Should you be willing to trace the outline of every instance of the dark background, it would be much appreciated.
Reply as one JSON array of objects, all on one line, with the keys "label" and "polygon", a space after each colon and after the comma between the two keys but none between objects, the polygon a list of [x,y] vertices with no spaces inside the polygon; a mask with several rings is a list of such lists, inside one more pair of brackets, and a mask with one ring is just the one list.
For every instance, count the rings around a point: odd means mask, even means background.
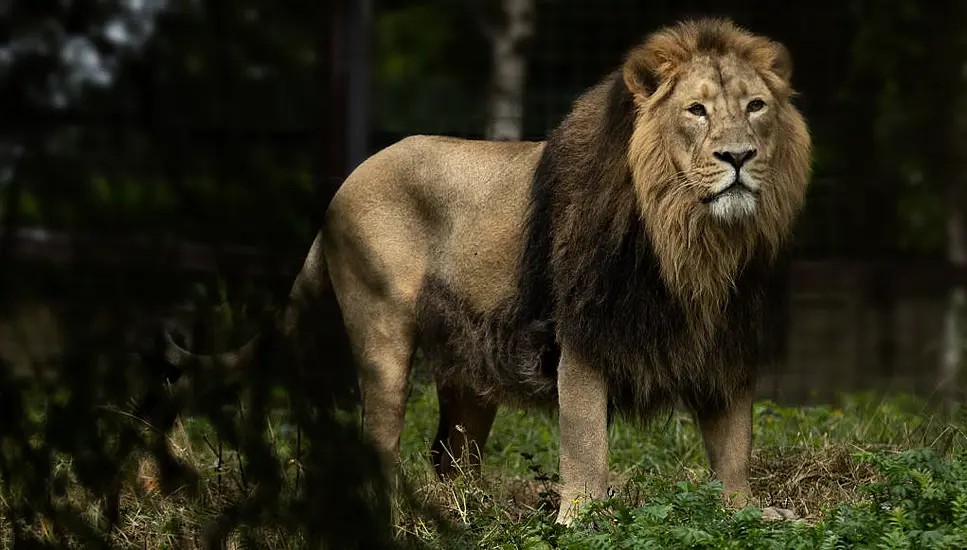
[{"label": "dark background", "polygon": [[[497,5],[483,0],[362,1],[257,0],[40,0],[3,3],[0,30],[0,175],[8,304],[71,304],[103,301],[103,292],[125,292],[149,318],[196,299],[247,303],[255,293],[270,302],[285,295],[332,194],[348,172],[366,156],[408,134],[433,133],[482,138],[486,124],[491,61],[481,19]],[[838,390],[877,388],[933,394],[943,385],[941,371],[959,347],[959,328],[946,334],[962,275],[962,225],[965,136],[965,21],[961,2],[843,0],[706,2],[702,1],[536,0],[534,36],[520,49],[528,60],[522,136],[539,140],[565,115],[575,97],[620,63],[623,53],[653,29],[689,15],[721,15],[785,43],[793,54],[796,101],[811,125],[815,145],[814,174],[806,209],[792,245],[796,261],[785,275],[783,358],[763,381],[764,395],[795,401],[833,398]],[[216,345],[201,338],[199,350]]]},{"label": "dark background", "polygon": [[[78,290],[84,277],[137,289],[148,308],[199,294],[191,284],[226,284],[229,300],[246,301],[240,287],[282,297],[300,264],[331,195],[348,172],[366,156],[408,134],[433,133],[482,138],[486,121],[491,49],[479,22],[490,7],[485,0],[341,1],[50,0],[4,3],[0,28],[0,185],[4,226],[28,230],[17,245],[17,269],[7,275],[12,294],[49,300],[65,291],[97,296],[101,290]],[[800,400],[817,391],[831,397],[837,390],[826,377],[852,388],[874,387],[931,393],[937,388],[951,283],[963,278],[949,267],[963,196],[965,28],[961,2],[843,0],[706,2],[702,1],[536,0],[535,36],[521,49],[528,61],[523,136],[539,140],[561,119],[576,96],[619,63],[624,52],[652,30],[686,16],[719,14],[785,43],[793,54],[796,101],[810,123],[815,145],[814,176],[805,213],[792,245],[797,260],[789,272],[784,361],[766,383],[770,396]],[[84,235],[82,251],[70,243]],[[160,276],[157,290],[145,277]],[[151,246],[132,241],[139,234]]]},{"label": "dark background", "polygon": [[[66,525],[88,525],[71,505],[56,504],[52,452],[74,454],[82,484],[106,499],[107,518],[117,520],[118,465],[136,449],[151,449],[173,480],[191,476],[165,457],[163,443],[103,412],[110,404],[151,420],[161,435],[191,406],[209,416],[226,443],[267,461],[258,414],[273,398],[262,389],[284,385],[294,424],[324,438],[304,472],[330,472],[329,478],[296,475],[293,494],[273,474],[260,478],[260,498],[233,506],[215,534],[291,512],[290,525],[339,544],[339,529],[329,532],[311,519],[327,513],[337,528],[367,521],[361,501],[342,500],[337,510],[318,510],[319,494],[357,490],[366,481],[338,465],[362,463],[358,439],[328,415],[312,411],[313,396],[281,362],[249,375],[248,417],[233,413],[237,386],[213,386],[188,402],[160,396],[157,365],[131,355],[151,345],[152,323],[161,317],[180,327],[195,350],[223,349],[250,336],[259,311],[285,297],[338,183],[365,157],[408,134],[427,133],[482,138],[486,127],[492,50],[480,24],[497,8],[486,0],[0,0],[0,434],[1,528],[56,516]],[[809,120],[814,139],[814,173],[807,206],[793,243],[794,261],[782,277],[787,295],[777,306],[783,324],[780,360],[764,374],[760,395],[786,402],[835,401],[843,390],[899,391],[963,402],[961,356],[967,238],[963,220],[967,143],[967,5],[953,0],[722,1],[535,0],[535,34],[520,50],[528,58],[522,135],[539,140],[565,115],[575,97],[620,63],[623,53],[655,28],[692,15],[721,15],[786,44],[793,56],[796,102]],[[299,431],[296,458],[312,442]],[[95,540],[95,532],[76,527],[81,540]]]}]

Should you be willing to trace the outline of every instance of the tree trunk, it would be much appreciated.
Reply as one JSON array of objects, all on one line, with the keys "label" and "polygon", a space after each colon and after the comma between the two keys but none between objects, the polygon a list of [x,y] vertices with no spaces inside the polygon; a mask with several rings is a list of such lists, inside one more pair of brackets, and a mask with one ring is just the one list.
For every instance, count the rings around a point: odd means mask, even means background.
[{"label": "tree trunk", "polygon": [[355,0],[351,5],[347,23],[349,30],[348,34],[347,55],[349,62],[347,69],[347,111],[346,118],[347,146],[346,173],[353,170],[368,157],[368,142],[370,127],[370,54],[373,17],[373,0]]},{"label": "tree trunk", "polygon": [[[349,157],[347,143],[349,119],[346,110],[350,86],[347,48],[348,6],[349,0],[334,0],[328,8],[322,10],[322,27],[318,40],[320,79],[323,85],[320,103],[323,109],[319,122],[322,147],[317,159],[316,174],[317,179],[313,187],[313,205],[327,205],[348,173],[347,161]],[[311,221],[314,227],[321,227],[324,209],[313,208]]]},{"label": "tree trunk", "polygon": [[526,80],[527,59],[524,53],[524,46],[534,32],[534,0],[498,0],[500,4],[501,24],[489,26],[484,23],[484,30],[491,42],[493,63],[491,82],[488,101],[488,120],[484,137],[489,140],[520,141],[523,135],[523,105]]},{"label": "tree trunk", "polygon": [[[958,405],[958,382],[963,353],[963,325],[962,318],[967,300],[967,289],[958,281],[950,286],[947,308],[944,321],[943,351],[938,381],[939,391],[945,409],[949,411]],[[951,267],[964,267],[967,263],[967,232],[965,226],[958,192],[953,192],[949,207],[947,226],[947,251],[948,261]]]},{"label": "tree trunk", "polygon": [[[932,10],[925,12],[927,27],[932,30],[924,45],[927,51],[942,52],[940,56],[930,56],[929,76],[922,82],[930,82],[926,98],[930,104],[950,105],[955,115],[949,117],[938,127],[934,116],[924,115],[923,128],[938,128],[938,138],[925,144],[930,165],[928,169],[939,186],[938,190],[947,200],[947,239],[946,254],[950,268],[962,268],[967,266],[967,228],[965,222],[967,193],[963,188],[967,174],[962,157],[967,141],[967,116],[963,113],[967,102],[965,51],[963,40],[963,21],[967,20],[967,7],[960,2],[944,2],[946,10]],[[967,305],[967,287],[958,277],[948,286],[948,302],[944,318],[943,350],[937,376],[937,395],[945,412],[950,412],[959,404],[959,378],[962,373],[964,338],[964,310]]]}]

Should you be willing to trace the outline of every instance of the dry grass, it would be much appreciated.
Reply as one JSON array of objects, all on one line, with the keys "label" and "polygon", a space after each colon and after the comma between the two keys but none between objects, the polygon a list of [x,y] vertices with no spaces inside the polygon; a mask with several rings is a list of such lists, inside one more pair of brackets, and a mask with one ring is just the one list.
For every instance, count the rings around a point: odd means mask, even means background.
[{"label": "dry grass", "polygon": [[877,481],[883,481],[870,464],[855,460],[854,453],[859,450],[848,446],[830,446],[819,449],[789,449],[781,453],[771,450],[754,453],[751,469],[751,482],[753,490],[762,503],[795,511],[798,516],[809,521],[819,520],[823,511],[840,503],[857,503],[864,498],[857,490],[861,486]]}]

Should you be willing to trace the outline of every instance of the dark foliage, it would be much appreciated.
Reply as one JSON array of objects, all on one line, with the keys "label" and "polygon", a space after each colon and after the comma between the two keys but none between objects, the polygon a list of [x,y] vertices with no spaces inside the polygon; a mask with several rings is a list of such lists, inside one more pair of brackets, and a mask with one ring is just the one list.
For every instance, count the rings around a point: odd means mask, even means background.
[{"label": "dark foliage", "polygon": [[[175,455],[167,442],[178,418],[202,418],[211,424],[218,447],[240,456],[238,477],[245,485],[211,504],[209,520],[193,529],[186,515],[183,527],[168,526],[186,547],[217,547],[234,535],[248,547],[270,547],[263,530],[282,533],[289,547],[394,548],[389,496],[373,450],[362,437],[356,417],[356,394],[346,380],[355,375],[351,365],[338,355],[286,357],[266,345],[262,356],[246,372],[201,372],[166,385],[166,374],[148,353],[142,362],[120,335],[129,334],[143,312],[121,286],[77,286],[70,300],[88,303],[88,308],[67,317],[62,356],[47,368],[48,382],[36,376],[15,377],[12,364],[0,369],[0,492],[6,517],[4,539],[14,548],[117,547],[116,531],[127,513],[122,495],[137,491],[136,462],[148,455],[157,463],[160,495],[187,491],[192,498],[204,499],[206,484],[215,483],[199,468]],[[299,434],[294,456],[282,456],[265,429],[272,413],[282,409]],[[19,265],[8,256],[2,260],[6,277],[17,277]],[[12,305],[16,286],[8,286],[2,303]],[[333,340],[322,334],[313,350],[326,347]],[[91,324],[92,310],[105,322]],[[146,330],[134,337],[145,342]]]}]

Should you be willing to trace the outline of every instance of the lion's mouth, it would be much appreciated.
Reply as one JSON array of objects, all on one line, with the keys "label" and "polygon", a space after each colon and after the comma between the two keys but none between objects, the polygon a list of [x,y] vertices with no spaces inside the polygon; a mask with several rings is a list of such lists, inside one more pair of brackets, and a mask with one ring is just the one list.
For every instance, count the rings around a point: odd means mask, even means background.
[{"label": "lion's mouth", "polygon": [[717,192],[710,194],[700,200],[704,204],[709,204],[724,196],[731,194],[746,193],[756,196],[760,193],[758,191],[747,186],[740,178],[736,178],[729,186]]}]

